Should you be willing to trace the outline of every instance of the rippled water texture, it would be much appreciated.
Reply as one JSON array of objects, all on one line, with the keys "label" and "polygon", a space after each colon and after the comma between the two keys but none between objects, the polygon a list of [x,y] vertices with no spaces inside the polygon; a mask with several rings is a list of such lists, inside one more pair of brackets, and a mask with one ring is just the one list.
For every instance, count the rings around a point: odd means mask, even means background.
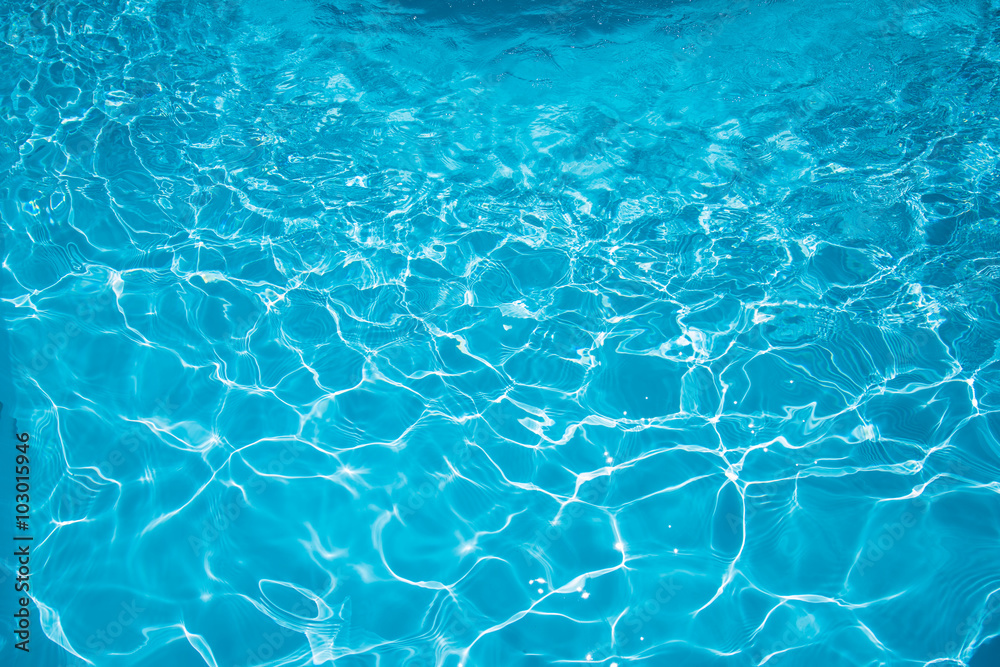
[{"label": "rippled water texture", "polygon": [[[32,432],[34,649],[29,660],[13,649],[7,604],[0,663],[165,667],[335,664],[341,666],[890,666],[995,664],[973,654],[1000,630],[1000,171],[1000,5],[984,1],[591,3],[228,1],[4,1],[0,26],[0,209],[4,229],[2,298],[19,429]],[[3,547],[4,597],[9,600],[14,559]]]}]

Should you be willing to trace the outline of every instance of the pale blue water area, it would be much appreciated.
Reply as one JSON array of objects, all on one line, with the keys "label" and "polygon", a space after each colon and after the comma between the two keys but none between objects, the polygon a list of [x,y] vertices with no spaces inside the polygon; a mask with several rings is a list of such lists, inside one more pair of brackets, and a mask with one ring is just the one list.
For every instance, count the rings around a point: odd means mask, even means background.
[{"label": "pale blue water area", "polygon": [[2,665],[450,667],[572,665],[675,667],[997,665],[1000,594],[1000,4],[990,1],[423,2],[6,0],[0,10],[0,209],[4,238],[0,303],[8,337],[4,405],[4,541],[14,529],[11,417],[32,439],[32,654],[14,649],[13,548],[2,547]]}]

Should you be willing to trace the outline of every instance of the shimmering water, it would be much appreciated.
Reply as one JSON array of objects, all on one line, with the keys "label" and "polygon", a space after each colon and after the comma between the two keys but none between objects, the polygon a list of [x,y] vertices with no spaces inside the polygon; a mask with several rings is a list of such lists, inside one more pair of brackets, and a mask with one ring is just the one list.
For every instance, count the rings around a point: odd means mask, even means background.
[{"label": "shimmering water", "polygon": [[419,2],[8,0],[0,6],[0,212],[3,222],[2,311],[10,342],[4,413],[32,435],[33,649],[30,657],[12,648],[12,555],[4,552],[2,664],[238,667],[251,665],[506,666],[994,665],[996,648],[976,650],[1000,631],[1000,136],[1000,4],[984,0],[857,2]]}]

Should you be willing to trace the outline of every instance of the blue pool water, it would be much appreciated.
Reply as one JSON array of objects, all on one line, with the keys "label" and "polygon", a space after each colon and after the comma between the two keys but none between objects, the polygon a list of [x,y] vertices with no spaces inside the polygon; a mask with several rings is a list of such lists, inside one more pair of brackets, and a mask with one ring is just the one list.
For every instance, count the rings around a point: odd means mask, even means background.
[{"label": "blue pool water", "polygon": [[4,544],[14,531],[12,418],[31,438],[31,654],[15,649],[14,549],[2,547],[2,665],[171,667],[334,664],[340,667],[997,665],[1000,604],[1000,3],[985,0],[592,2],[113,0],[4,0],[0,17],[0,203],[2,263],[4,478]]}]

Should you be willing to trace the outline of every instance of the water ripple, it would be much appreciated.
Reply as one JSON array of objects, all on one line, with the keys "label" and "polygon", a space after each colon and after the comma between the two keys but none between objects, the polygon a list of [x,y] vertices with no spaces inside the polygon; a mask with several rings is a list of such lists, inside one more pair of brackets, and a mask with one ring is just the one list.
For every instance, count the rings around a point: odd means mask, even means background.
[{"label": "water ripple", "polygon": [[[15,0],[0,28],[0,183],[4,241],[2,294],[19,419],[36,440],[33,597],[44,665],[206,665],[381,664],[408,666],[587,664],[850,665],[977,664],[1000,629],[998,601],[1000,250],[995,11],[991,4],[931,7],[908,1],[795,7],[759,1],[653,7],[630,3],[544,2],[516,10],[493,3],[178,3],[169,1],[49,4]],[[14,656],[8,632],[0,653]]]}]

